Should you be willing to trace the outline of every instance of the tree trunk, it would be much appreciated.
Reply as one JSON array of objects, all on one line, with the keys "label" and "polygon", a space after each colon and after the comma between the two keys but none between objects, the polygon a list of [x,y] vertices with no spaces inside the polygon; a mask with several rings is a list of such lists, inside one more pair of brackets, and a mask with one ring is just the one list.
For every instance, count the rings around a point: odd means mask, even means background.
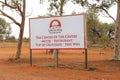
[{"label": "tree trunk", "polygon": [[116,60],[120,60],[120,0],[118,0],[117,5],[117,16],[116,21],[115,34],[115,42],[114,51],[114,55],[113,59]]},{"label": "tree trunk", "polygon": [[17,48],[16,57],[15,59],[18,60],[16,59],[20,59],[21,51],[22,47],[22,43],[23,37],[24,27],[21,27],[20,30],[18,42]]},{"label": "tree trunk", "polygon": [[60,14],[58,15],[62,16],[63,12],[63,8],[65,3],[65,0],[61,0],[60,9]]},{"label": "tree trunk", "polygon": [[23,36],[24,30],[25,19],[25,15],[26,5],[26,0],[23,0],[23,10],[21,16],[22,18],[21,23],[19,36],[17,48],[16,57],[15,59],[18,60],[16,59],[20,59],[22,47]]},{"label": "tree trunk", "polygon": [[58,50],[56,49],[54,50],[53,51],[53,58],[56,62],[58,58]]}]

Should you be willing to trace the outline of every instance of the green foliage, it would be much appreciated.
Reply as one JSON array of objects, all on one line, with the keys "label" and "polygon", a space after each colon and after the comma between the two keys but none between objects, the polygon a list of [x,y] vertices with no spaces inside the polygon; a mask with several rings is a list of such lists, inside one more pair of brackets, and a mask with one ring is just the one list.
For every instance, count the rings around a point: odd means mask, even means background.
[{"label": "green foliage", "polygon": [[113,47],[113,41],[115,29],[115,24],[114,23],[110,24],[106,23],[101,23],[98,18],[99,15],[97,10],[94,8],[89,8],[86,13],[87,17],[87,38],[90,44],[87,45],[98,44],[99,44],[103,46],[104,47]]},{"label": "green foliage", "polygon": [[98,32],[99,28],[98,30],[99,22],[98,15],[96,10],[94,8],[90,8],[89,11],[88,9],[86,13],[87,17],[87,34],[88,32],[87,36],[88,40],[92,42],[92,43],[96,43],[97,39],[98,37],[99,39],[100,33],[99,35],[99,36],[98,36],[96,32]]},{"label": "green foliage", "polygon": [[[48,0],[49,4],[50,2],[48,10],[49,11],[48,15],[52,15],[50,16],[56,15],[54,16],[58,15],[62,15],[64,12],[63,8],[66,3],[68,0]],[[46,1],[44,0],[40,0],[40,4],[44,4],[42,3]]]},{"label": "green foliage", "polygon": [[50,13],[48,14],[57,15],[62,15],[63,13],[63,6],[64,6],[66,1],[64,0],[49,0],[50,4],[50,7],[48,9]]},{"label": "green foliage", "polygon": [[103,47],[108,47],[113,48],[114,46],[114,37],[115,33],[114,35],[115,29],[115,24],[114,23],[110,24],[106,23],[101,23],[100,25],[101,27],[102,25],[101,30],[102,37],[98,39],[100,40],[98,40],[100,45],[101,43]]},{"label": "green foliage", "polygon": [[4,19],[0,18],[0,40],[4,40],[4,39],[8,38],[11,33],[11,27],[10,26]]},{"label": "green foliage", "polygon": [[112,18],[115,23],[117,21],[110,15],[108,11],[112,6],[117,4],[117,1],[115,0],[91,0],[93,1],[89,0],[73,0],[71,1],[75,4],[78,4],[86,9],[91,8],[93,8],[100,12],[105,12],[108,16],[109,18],[110,16],[111,20]]},{"label": "green foliage", "polygon": [[93,7],[95,7],[100,9],[101,8],[106,8],[107,9],[116,4],[116,0],[91,0],[93,1],[89,0],[73,0],[71,1],[75,4],[78,4],[84,7],[90,7],[88,8]]},{"label": "green foliage", "polygon": [[[97,28],[97,29],[99,32],[101,36],[102,37],[98,37],[98,36],[94,34],[95,35],[89,35],[88,38],[89,41],[94,44],[99,44],[103,46],[101,47],[105,47],[103,48],[108,47],[113,48],[114,46],[114,35],[115,29],[114,31],[115,26],[113,24],[103,23],[100,22],[98,27]],[[92,34],[90,33],[89,33],[87,34]],[[91,40],[91,38],[92,38],[92,39]]]}]

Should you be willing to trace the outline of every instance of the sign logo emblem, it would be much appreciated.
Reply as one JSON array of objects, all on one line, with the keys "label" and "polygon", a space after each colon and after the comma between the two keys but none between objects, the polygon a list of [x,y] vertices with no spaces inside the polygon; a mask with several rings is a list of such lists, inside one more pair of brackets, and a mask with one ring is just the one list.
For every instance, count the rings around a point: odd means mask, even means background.
[{"label": "sign logo emblem", "polygon": [[49,25],[49,30],[48,30],[50,34],[58,34],[62,32],[62,26],[60,20],[55,19],[51,21]]},{"label": "sign logo emblem", "polygon": [[61,26],[61,22],[59,20],[55,19],[51,21],[50,24],[50,28],[60,28]]}]

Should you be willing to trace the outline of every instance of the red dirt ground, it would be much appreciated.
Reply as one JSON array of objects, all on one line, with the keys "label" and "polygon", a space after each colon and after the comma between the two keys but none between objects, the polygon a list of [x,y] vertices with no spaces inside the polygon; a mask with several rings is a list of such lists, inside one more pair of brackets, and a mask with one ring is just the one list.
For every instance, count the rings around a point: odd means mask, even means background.
[{"label": "red dirt ground", "polygon": [[60,50],[59,53],[59,67],[57,68],[55,67],[56,63],[52,58],[52,55],[50,54],[46,54],[46,51],[44,50],[34,50],[33,53],[33,65],[31,68],[29,61],[29,48],[28,44],[24,44],[22,51],[21,59],[17,61],[12,61],[12,58],[14,58],[16,49],[16,44],[6,43],[0,43],[0,80],[120,80],[120,61],[112,61],[113,51],[112,49],[106,48],[108,49],[93,48],[89,48],[88,51],[88,70],[84,69],[84,63],[85,65],[84,56],[83,50]]}]

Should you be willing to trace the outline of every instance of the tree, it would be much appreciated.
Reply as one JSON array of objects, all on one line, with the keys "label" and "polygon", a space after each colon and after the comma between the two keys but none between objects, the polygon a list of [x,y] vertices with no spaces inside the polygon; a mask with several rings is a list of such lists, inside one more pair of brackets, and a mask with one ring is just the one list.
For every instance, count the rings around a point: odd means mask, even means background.
[{"label": "tree", "polygon": [[[50,2],[48,10],[49,11],[48,15],[53,16],[58,16],[56,15],[61,16],[62,16],[64,12],[63,8],[67,1],[68,0],[48,0],[49,4]],[[45,0],[40,0],[41,5]]]},{"label": "tree", "polygon": [[86,25],[87,23],[87,33],[90,33],[88,34],[87,35],[87,39],[93,44],[97,43],[98,38],[101,38],[101,34],[99,28],[100,20],[99,22],[98,15],[98,11],[95,11],[97,10],[93,8],[89,8],[86,12],[86,14],[87,18],[86,16],[87,20],[86,18],[87,22]]},{"label": "tree", "polygon": [[10,23],[8,23],[4,20],[6,19],[0,18],[0,40],[3,40],[7,38],[7,36],[8,38],[11,33],[11,28],[9,24]]},{"label": "tree", "polygon": [[112,6],[116,5],[117,1],[115,0],[101,0],[103,1],[99,0],[91,0],[93,1],[89,0],[72,0],[72,2],[76,4],[80,4],[80,6],[82,6],[84,8],[94,8],[100,12],[105,12],[108,16],[109,17],[115,22],[117,21],[114,19],[115,18],[111,16],[108,11]]},{"label": "tree", "polygon": [[[115,39],[114,43],[115,41],[114,48],[114,55],[113,59],[116,60],[120,60],[120,0],[92,0],[92,4],[90,1],[91,0],[71,0],[76,4],[80,4],[80,6],[87,7],[88,8],[89,7],[93,7],[100,11],[101,13],[102,11],[105,12],[108,16],[109,18],[110,16],[111,20],[112,18],[115,23],[115,37],[114,41]],[[110,7],[112,7],[114,5],[117,4],[117,11],[116,9],[117,13],[117,17],[116,20],[110,15],[108,11]]]},{"label": "tree", "polygon": [[[16,60],[20,58],[22,45],[23,34],[24,30],[25,18],[25,14],[26,4],[26,0],[5,0],[3,1],[4,0],[0,1],[0,5],[2,6],[0,9],[0,14],[4,16],[5,17],[6,17],[12,21],[12,23],[17,24],[15,25],[19,26],[20,31],[19,36],[17,48],[16,55],[16,59],[15,57]],[[12,13],[16,15],[14,15],[12,15],[8,14],[8,11],[7,13],[6,9],[9,10],[9,13],[11,12]],[[20,20],[17,20],[14,16],[18,15],[17,16],[21,17],[20,18]]]},{"label": "tree", "polygon": [[64,12],[63,8],[66,2],[66,0],[51,0],[49,1],[50,3],[50,7],[48,8],[49,12],[49,14],[56,16],[57,15],[62,16]]},{"label": "tree", "polygon": [[114,53],[114,58],[112,59],[116,60],[120,60],[120,0],[118,0],[116,1],[117,5],[117,17],[115,22],[116,26],[115,24],[116,27],[115,28],[115,40]]},{"label": "tree", "polygon": [[100,23],[101,28],[100,26],[101,36],[101,38],[99,40],[99,44],[102,44],[103,49],[104,48],[108,47],[113,48],[114,44],[113,46],[114,37],[114,33],[115,29],[114,31],[115,26],[114,23],[109,23],[111,24],[105,23]]},{"label": "tree", "polygon": [[86,23],[87,27],[87,34],[88,32],[87,37],[88,41],[88,45],[97,44],[99,44],[99,48],[100,46],[104,48],[107,47],[113,48],[113,42],[114,28],[114,24],[112,24],[104,23],[100,22],[98,17],[99,15],[98,10],[96,10],[93,6],[92,8],[88,8],[87,12],[86,10],[86,14],[87,18],[86,16],[87,20],[86,18],[87,22],[87,25]]}]

